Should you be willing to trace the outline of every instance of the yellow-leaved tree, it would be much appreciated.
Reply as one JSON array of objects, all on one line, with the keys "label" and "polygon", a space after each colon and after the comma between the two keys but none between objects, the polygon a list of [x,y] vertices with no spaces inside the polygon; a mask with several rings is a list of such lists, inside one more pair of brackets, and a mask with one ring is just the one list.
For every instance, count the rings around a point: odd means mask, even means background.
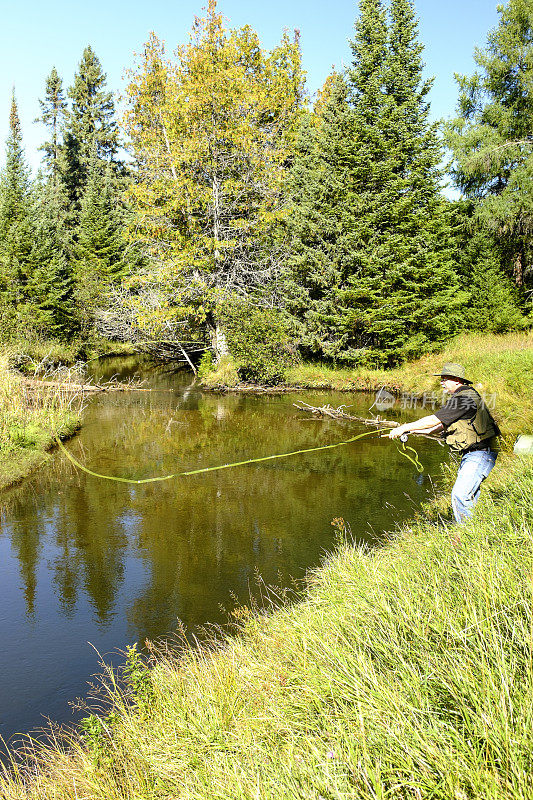
[{"label": "yellow-leaved tree", "polygon": [[205,18],[196,18],[189,42],[177,48],[173,57],[167,57],[162,43],[152,33],[127,87],[128,107],[124,121],[135,159],[135,177],[129,191],[134,213],[131,235],[143,243],[149,264],[133,281],[139,316],[155,330],[179,330],[179,325],[202,324],[209,329],[217,356],[225,352],[225,342],[218,312],[233,298],[261,298],[260,302],[275,305],[279,270],[284,257],[283,245],[275,233],[282,211],[281,190],[303,100],[304,82],[297,31],[292,38],[285,31],[279,45],[269,52],[262,49],[257,35],[249,26],[228,30],[214,0],[210,0]]}]

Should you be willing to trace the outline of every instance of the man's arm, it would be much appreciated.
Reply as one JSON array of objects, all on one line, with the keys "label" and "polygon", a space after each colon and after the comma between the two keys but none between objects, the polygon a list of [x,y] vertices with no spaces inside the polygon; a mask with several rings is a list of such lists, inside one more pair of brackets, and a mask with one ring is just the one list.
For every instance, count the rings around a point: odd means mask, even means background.
[{"label": "man's arm", "polygon": [[436,415],[432,414],[415,421],[401,425],[391,430],[389,434],[389,438],[394,439],[399,437],[405,433],[424,433],[426,434],[435,432],[444,428],[443,425]]}]

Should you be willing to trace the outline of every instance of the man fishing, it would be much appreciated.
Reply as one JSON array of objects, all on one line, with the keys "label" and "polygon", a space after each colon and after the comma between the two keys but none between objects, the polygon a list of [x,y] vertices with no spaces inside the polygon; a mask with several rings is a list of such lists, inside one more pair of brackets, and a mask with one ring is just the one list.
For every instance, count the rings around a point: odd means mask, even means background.
[{"label": "man fishing", "polygon": [[397,426],[388,434],[392,440],[408,433],[427,433],[440,432],[452,451],[458,453],[461,457],[459,469],[451,497],[454,516],[457,523],[462,523],[472,515],[473,509],[479,497],[481,484],[491,471],[496,461],[500,431],[480,395],[472,386],[472,382],[465,377],[465,371],[462,365],[454,363],[448,363],[443,366],[439,377],[442,387],[451,397],[441,409],[416,421]]}]

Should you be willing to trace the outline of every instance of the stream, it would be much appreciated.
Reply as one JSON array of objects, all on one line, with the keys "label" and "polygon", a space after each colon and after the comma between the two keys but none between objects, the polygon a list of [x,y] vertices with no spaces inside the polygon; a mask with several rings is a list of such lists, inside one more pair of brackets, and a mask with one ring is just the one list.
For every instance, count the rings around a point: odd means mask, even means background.
[{"label": "stream", "polygon": [[[205,624],[225,625],[236,603],[250,604],[250,598],[260,596],[266,584],[289,588],[336,546],[332,519],[341,517],[349,524],[355,541],[378,545],[382,533],[410,516],[433,489],[431,476],[437,477],[447,451],[434,442],[416,438],[412,441],[426,470],[422,477],[389,439],[369,436],[348,446],[139,486],[101,480],[78,470],[57,450],[47,464],[18,487],[2,493],[0,525],[0,640],[0,737],[16,746],[22,734],[42,728],[48,720],[70,724],[88,712],[71,707],[77,697],[85,697],[101,660],[118,665],[125,646],[174,636],[179,623],[194,637]],[[367,416],[374,395],[312,391],[279,395],[217,394],[200,392],[188,372],[157,366],[136,357],[99,361],[92,371],[92,380],[143,378],[153,391],[98,394],[89,399],[81,432],[65,445],[79,461],[96,472],[138,479],[340,442],[366,429],[361,424],[331,419],[311,419],[292,406],[296,399],[314,405],[348,406],[348,413]],[[422,415],[423,410],[402,410],[398,402],[386,415],[404,422]]]}]

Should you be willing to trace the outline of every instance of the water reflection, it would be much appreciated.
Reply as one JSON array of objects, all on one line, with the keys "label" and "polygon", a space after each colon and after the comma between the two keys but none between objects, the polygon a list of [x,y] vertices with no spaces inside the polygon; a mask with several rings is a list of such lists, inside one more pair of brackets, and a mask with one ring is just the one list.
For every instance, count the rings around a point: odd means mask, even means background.
[{"label": "water reflection", "polygon": [[[359,539],[368,539],[390,526],[392,518],[408,514],[424,495],[427,487],[416,482],[412,467],[388,440],[370,438],[342,448],[137,487],[99,480],[79,471],[57,453],[52,462],[21,487],[6,494],[0,532],[0,577],[3,599],[0,621],[4,655],[0,668],[0,733],[5,737],[39,724],[43,713],[60,720],[69,719],[68,700],[84,692],[87,679],[97,666],[97,657],[89,642],[103,654],[132,642],[156,638],[174,629],[178,617],[188,627],[225,620],[221,605],[229,605],[232,594],[245,602],[258,572],[267,583],[301,577],[333,543],[332,517],[344,516]],[[292,407],[292,398],[200,394],[188,376],[146,366],[143,371],[154,392],[100,395],[89,403],[82,432],[69,445],[75,457],[96,471],[137,479],[331,443],[354,435],[354,427],[331,420],[306,420]],[[133,377],[139,368],[137,359],[108,361],[96,378]],[[443,454],[433,443],[420,442],[420,455],[429,472],[434,471]],[[372,401],[364,396],[349,397],[353,413],[364,413]],[[323,404],[324,394],[298,395],[311,404]],[[346,395],[327,395],[332,406],[347,402]]]}]

